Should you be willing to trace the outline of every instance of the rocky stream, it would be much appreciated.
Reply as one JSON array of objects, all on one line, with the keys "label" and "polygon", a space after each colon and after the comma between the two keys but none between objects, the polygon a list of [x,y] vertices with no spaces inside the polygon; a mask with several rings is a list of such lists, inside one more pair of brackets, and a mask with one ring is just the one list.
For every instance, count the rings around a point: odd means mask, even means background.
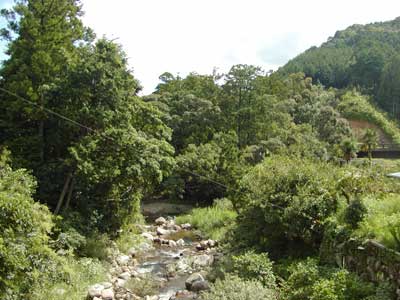
[{"label": "rocky stream", "polygon": [[209,289],[209,282],[205,279],[208,271],[215,260],[219,259],[220,255],[217,251],[217,242],[213,240],[204,240],[195,232],[190,224],[177,225],[172,217],[160,217],[155,220],[153,225],[140,225],[141,235],[145,241],[134,247],[126,253],[121,253],[115,246],[110,257],[111,266],[108,276],[109,281],[95,284],[89,287],[87,298],[91,300],[111,300],[115,299],[134,300],[138,299],[151,300],[170,300],[179,299],[183,300],[198,299],[198,292]]}]

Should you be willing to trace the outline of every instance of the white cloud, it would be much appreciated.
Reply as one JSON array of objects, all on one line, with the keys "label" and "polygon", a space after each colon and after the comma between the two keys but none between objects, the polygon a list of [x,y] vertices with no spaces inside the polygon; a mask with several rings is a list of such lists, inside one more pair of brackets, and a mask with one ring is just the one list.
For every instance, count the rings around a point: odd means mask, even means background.
[{"label": "white cloud", "polygon": [[215,66],[221,71],[228,71],[233,64],[242,63],[259,65],[267,70],[276,68],[287,60],[314,45],[319,45],[336,32],[355,23],[362,24],[393,19],[400,14],[400,0],[340,0],[332,1],[310,0],[299,1],[293,0],[268,1],[264,0],[117,0],[112,1],[98,0],[83,0],[85,14],[84,23],[93,28],[99,36],[105,35],[110,38],[118,38],[130,58],[130,63],[134,70],[135,75],[142,83],[145,93],[151,93],[158,82],[158,76],[165,71],[184,75],[192,71],[200,73],[210,73]]}]

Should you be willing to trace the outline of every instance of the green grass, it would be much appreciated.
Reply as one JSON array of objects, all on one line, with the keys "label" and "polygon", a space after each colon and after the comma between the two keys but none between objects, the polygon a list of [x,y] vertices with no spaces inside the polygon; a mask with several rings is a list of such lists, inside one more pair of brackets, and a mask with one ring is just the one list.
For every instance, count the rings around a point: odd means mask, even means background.
[{"label": "green grass", "polygon": [[213,206],[204,208],[197,208],[193,209],[190,213],[186,215],[178,216],[176,220],[178,224],[189,223],[195,228],[201,231],[201,232],[205,237],[217,240],[222,240],[228,231],[233,225],[235,222],[237,213],[228,205],[220,203],[218,204],[214,204]]},{"label": "green grass", "polygon": [[400,195],[394,194],[389,194],[381,198],[368,197],[364,201],[368,211],[367,215],[360,224],[359,229],[355,231],[355,235],[359,237],[372,239],[376,240],[389,248],[399,251],[400,249]]},{"label": "green grass", "polygon": [[73,257],[62,259],[62,264],[57,272],[58,272],[56,280],[47,279],[43,285],[38,285],[32,288],[31,297],[32,300],[58,300],[62,299],[75,300],[81,300],[86,298],[88,287],[96,283],[107,281],[106,275],[107,271],[107,267],[102,263],[97,260],[87,258],[81,259],[77,259]]}]

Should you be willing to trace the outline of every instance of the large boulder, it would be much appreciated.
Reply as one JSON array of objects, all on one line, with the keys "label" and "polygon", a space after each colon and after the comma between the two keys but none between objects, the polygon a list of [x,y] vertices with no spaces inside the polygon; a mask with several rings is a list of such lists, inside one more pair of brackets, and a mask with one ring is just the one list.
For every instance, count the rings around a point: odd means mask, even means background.
[{"label": "large boulder", "polygon": [[202,281],[197,281],[193,282],[192,286],[191,287],[191,291],[196,292],[200,291],[209,290],[210,288],[208,281],[204,280]]},{"label": "large boulder", "polygon": [[194,283],[198,281],[205,281],[203,276],[199,273],[195,273],[191,275],[190,275],[185,282],[186,289],[190,291]]}]

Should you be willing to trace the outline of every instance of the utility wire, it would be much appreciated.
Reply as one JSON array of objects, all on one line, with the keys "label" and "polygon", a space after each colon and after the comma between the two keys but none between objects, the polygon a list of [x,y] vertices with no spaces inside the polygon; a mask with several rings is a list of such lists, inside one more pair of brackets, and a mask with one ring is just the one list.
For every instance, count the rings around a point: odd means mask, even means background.
[{"label": "utility wire", "polygon": [[[85,125],[78,122],[52,110],[45,107],[39,104],[29,100],[15,93],[4,88],[0,87],[0,90],[21,100],[25,102],[41,109],[72,124],[78,126],[87,130],[94,133],[98,133],[98,131]],[[208,181],[226,189],[230,188],[224,184],[217,181],[209,177],[204,175],[198,174],[190,170],[185,168],[185,171],[197,177],[206,179]],[[266,204],[273,208],[277,208],[283,210],[287,209],[276,204],[271,203],[267,202]],[[300,212],[300,214],[309,219],[313,220],[314,218],[307,214]],[[121,195],[120,200],[127,193],[131,191],[132,187],[130,187]],[[242,194],[245,192],[233,189],[233,191]],[[110,137],[105,137],[112,141],[116,143],[116,140]],[[113,199],[107,199],[110,200],[115,200]]]}]

